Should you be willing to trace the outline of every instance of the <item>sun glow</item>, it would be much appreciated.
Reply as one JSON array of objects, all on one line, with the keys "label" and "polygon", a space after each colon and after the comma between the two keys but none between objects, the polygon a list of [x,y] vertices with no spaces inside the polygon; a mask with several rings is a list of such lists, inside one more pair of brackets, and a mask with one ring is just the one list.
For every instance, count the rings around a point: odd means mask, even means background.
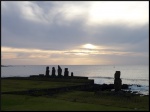
[{"label": "sun glow", "polygon": [[86,44],[82,46],[83,48],[90,49],[96,49],[97,47],[91,44]]}]

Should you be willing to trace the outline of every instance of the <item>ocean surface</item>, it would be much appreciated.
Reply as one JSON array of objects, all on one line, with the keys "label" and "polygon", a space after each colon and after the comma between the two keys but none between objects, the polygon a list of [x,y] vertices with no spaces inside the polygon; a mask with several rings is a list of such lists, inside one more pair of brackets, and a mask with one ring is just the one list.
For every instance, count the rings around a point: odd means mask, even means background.
[{"label": "ocean surface", "polygon": [[[130,84],[131,86],[129,87],[131,91],[135,91],[142,94],[147,95],[149,95],[149,66],[147,65],[131,65],[125,66],[127,65],[117,66],[99,65],[60,65],[63,71],[62,70],[62,74],[64,74],[64,68],[68,68],[69,72],[69,76],[73,71],[74,76],[86,76],[90,78],[88,79],[94,79],[94,83],[99,84],[113,84],[114,82],[114,75],[116,71],[121,71],[121,75],[120,77],[122,80],[122,84]],[[49,66],[50,74],[51,76],[52,68],[53,67],[55,67],[56,73],[57,76],[57,71],[58,65],[13,65],[11,66],[5,67],[1,67],[1,77],[19,76],[20,77],[27,77],[31,75],[34,75],[45,74],[46,68],[46,66]]]}]

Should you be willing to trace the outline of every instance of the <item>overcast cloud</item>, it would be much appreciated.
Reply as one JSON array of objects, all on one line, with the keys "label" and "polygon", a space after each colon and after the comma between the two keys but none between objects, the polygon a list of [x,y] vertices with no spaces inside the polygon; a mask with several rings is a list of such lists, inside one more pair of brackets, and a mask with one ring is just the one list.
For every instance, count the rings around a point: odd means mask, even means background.
[{"label": "overcast cloud", "polygon": [[[1,15],[2,19],[2,24],[1,28],[2,34],[1,42],[2,50],[2,64],[101,64],[148,64],[149,27],[148,2],[92,2],[93,1],[85,2],[72,2],[64,1],[66,2],[56,1],[31,1],[33,2],[25,1],[2,1]],[[97,49],[85,47],[85,48],[80,46],[90,44],[94,46],[98,46]]]}]

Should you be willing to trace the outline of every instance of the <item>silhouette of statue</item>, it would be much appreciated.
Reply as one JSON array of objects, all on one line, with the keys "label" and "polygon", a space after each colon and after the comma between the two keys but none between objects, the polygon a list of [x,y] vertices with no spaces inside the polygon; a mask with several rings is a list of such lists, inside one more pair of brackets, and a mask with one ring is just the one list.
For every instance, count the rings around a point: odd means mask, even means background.
[{"label": "silhouette of statue", "polygon": [[71,76],[73,77],[73,72],[71,72]]},{"label": "silhouette of statue", "polygon": [[49,76],[49,67],[47,65],[46,70],[46,74],[44,75]]},{"label": "silhouette of statue", "polygon": [[58,64],[58,71],[57,69],[58,73],[58,77],[59,77],[63,76],[60,74],[62,74],[62,70],[60,66]]},{"label": "silhouette of statue", "polygon": [[56,68],[52,67],[52,75],[53,77],[56,76],[55,73],[55,69]]},{"label": "silhouette of statue", "polygon": [[120,71],[115,71],[117,72],[113,75],[115,76],[114,83],[114,88],[116,92],[121,90],[122,82],[122,80],[120,78]]},{"label": "silhouette of statue", "polygon": [[65,68],[64,75],[66,78],[69,74],[68,68]]}]

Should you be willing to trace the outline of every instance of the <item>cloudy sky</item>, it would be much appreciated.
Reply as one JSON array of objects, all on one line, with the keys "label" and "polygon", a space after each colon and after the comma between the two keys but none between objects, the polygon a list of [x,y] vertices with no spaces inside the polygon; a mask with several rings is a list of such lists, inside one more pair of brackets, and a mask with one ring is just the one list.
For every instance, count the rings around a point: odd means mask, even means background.
[{"label": "cloudy sky", "polygon": [[114,1],[94,1],[50,1],[1,1],[1,33],[1,58],[2,64],[7,65],[74,65],[127,65],[144,64],[148,64],[149,58],[149,17],[149,5],[148,1],[135,1],[131,2],[123,1],[118,2]]}]

